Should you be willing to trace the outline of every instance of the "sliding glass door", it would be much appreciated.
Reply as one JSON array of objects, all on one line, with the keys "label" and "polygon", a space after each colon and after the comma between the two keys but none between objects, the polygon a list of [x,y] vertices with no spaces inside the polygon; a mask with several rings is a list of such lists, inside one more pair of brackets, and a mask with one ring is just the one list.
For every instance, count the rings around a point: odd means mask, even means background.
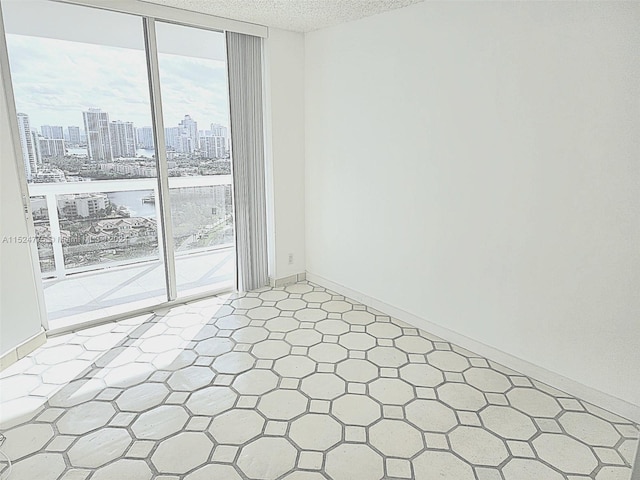
[{"label": "sliding glass door", "polygon": [[166,151],[168,160],[172,231],[176,271],[176,287],[179,296],[199,293],[215,285],[224,286],[233,278],[235,267],[228,87],[227,80],[225,38],[223,33],[156,21],[156,32]]},{"label": "sliding glass door", "polygon": [[[228,97],[224,35],[216,32],[158,22],[133,15],[48,1],[2,2],[22,159],[35,229],[49,327],[59,328],[149,307],[188,296],[232,288],[235,283],[235,257],[232,201]],[[149,88],[159,78],[160,88]],[[156,136],[165,141],[159,149]]]}]

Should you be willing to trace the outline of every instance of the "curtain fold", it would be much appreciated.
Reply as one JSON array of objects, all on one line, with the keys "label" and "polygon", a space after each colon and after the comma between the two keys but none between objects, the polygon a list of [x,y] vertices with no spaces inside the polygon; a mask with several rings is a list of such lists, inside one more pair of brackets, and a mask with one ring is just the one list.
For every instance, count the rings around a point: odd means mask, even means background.
[{"label": "curtain fold", "polygon": [[267,286],[268,279],[265,174],[262,89],[262,38],[231,32],[226,32],[230,103],[233,179],[235,203],[235,219],[238,285],[240,292]]}]

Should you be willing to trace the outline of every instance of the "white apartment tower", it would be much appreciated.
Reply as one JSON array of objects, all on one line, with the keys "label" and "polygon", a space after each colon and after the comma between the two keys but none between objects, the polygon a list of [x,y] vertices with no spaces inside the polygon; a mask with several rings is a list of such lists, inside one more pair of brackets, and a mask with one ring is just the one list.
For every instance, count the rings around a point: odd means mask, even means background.
[{"label": "white apartment tower", "polygon": [[32,181],[37,172],[37,165],[40,160],[38,157],[33,134],[31,130],[30,123],[28,115],[21,113],[17,114],[19,134],[25,171],[27,181]]},{"label": "white apartment tower", "polygon": [[154,149],[154,143],[153,130],[151,126],[141,127],[136,129],[138,147],[148,149]]},{"label": "white apartment tower", "polygon": [[42,136],[47,139],[64,139],[64,130],[62,126],[43,125],[40,128]]},{"label": "white apartment tower", "polygon": [[80,128],[77,126],[69,126],[67,127],[69,143],[73,145],[79,145],[81,142]]},{"label": "white apartment tower", "polygon": [[136,151],[136,138],[134,126],[132,122],[124,122],[117,120],[119,121],[112,121],[109,126],[109,131],[111,142],[112,153],[113,157],[135,157]]},{"label": "white apartment tower", "polygon": [[192,153],[199,144],[199,138],[198,131],[197,122],[192,119],[189,115],[185,115],[184,119],[179,123],[179,127],[183,129],[182,136],[190,139],[190,141],[183,141],[183,143],[187,149],[186,152]]},{"label": "white apartment tower", "polygon": [[113,159],[113,155],[109,127],[109,116],[107,112],[104,112],[100,109],[91,108],[87,111],[83,112],[83,117],[85,130],[87,137],[88,150],[89,158],[95,162],[110,161]]}]

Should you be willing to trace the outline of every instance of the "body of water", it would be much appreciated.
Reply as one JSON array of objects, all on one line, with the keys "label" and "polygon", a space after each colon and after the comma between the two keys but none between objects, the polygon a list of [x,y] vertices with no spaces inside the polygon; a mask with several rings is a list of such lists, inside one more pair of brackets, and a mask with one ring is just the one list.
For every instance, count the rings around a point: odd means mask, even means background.
[{"label": "body of water", "polygon": [[143,203],[143,198],[147,197],[153,193],[153,190],[141,190],[139,191],[113,192],[106,193],[110,201],[110,202],[118,206],[126,206],[132,217],[134,216],[152,218],[156,219],[156,208],[154,203]]}]

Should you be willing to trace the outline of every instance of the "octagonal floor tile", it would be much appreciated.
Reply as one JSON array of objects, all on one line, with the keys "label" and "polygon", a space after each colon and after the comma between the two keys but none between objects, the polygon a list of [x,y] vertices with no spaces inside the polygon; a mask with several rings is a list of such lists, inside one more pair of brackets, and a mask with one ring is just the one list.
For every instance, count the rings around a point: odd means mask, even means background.
[{"label": "octagonal floor tile", "polygon": [[561,470],[568,473],[585,474],[590,474],[598,464],[598,462],[591,450],[585,445],[565,435],[544,433],[532,442],[535,449],[541,459]]},{"label": "octagonal floor tile", "polygon": [[447,479],[456,480],[475,480],[474,473],[470,466],[451,453],[443,451],[425,451],[412,461],[415,476],[415,480]]},{"label": "octagonal floor tile", "polygon": [[322,334],[316,330],[310,329],[300,329],[292,331],[286,334],[285,338],[288,343],[295,346],[305,346],[307,347],[315,345],[322,341]]},{"label": "octagonal floor tile", "polygon": [[251,350],[252,354],[257,358],[275,360],[284,357],[289,354],[291,350],[291,346],[283,340],[265,340],[254,345]]},{"label": "octagonal floor tile", "polygon": [[269,331],[277,333],[285,333],[293,331],[299,328],[299,321],[292,317],[286,317],[282,316],[266,321],[265,326]]},{"label": "octagonal floor tile", "polygon": [[332,301],[325,302],[321,304],[321,308],[326,311],[332,313],[343,313],[348,311],[352,309],[353,305],[345,301],[337,300],[330,300]]},{"label": "octagonal floor tile", "polygon": [[238,374],[247,371],[252,368],[256,361],[254,357],[245,352],[229,352],[216,358],[212,364],[212,367],[216,372],[224,374]]},{"label": "octagonal floor tile", "polygon": [[368,325],[372,323],[376,320],[374,315],[366,311],[358,310],[351,310],[353,311],[348,311],[342,315],[343,320],[348,323],[352,325]]},{"label": "octagonal floor tile", "polygon": [[258,370],[251,370],[237,376],[232,384],[233,388],[243,395],[261,395],[275,388],[278,382],[278,377],[272,372],[269,370],[256,369]]},{"label": "octagonal floor tile", "polygon": [[283,311],[293,311],[300,310],[307,307],[307,303],[300,299],[295,299],[290,298],[281,300],[276,303],[276,308],[277,308]]},{"label": "octagonal floor tile", "polygon": [[2,445],[2,451],[14,461],[15,461],[27,455],[37,452],[54,437],[54,431],[50,424],[25,424],[4,432],[6,436],[6,443]]},{"label": "octagonal floor tile", "polygon": [[300,356],[288,356],[275,361],[274,370],[279,374],[285,377],[301,378],[306,376],[315,371],[316,363],[308,357]]},{"label": "octagonal floor tile", "polygon": [[486,405],[486,401],[482,393],[467,384],[451,383],[446,383],[437,388],[438,395],[441,400],[453,408],[459,410],[465,410],[476,411]]},{"label": "octagonal floor tile", "polygon": [[570,435],[590,445],[597,446],[614,446],[620,439],[620,435],[611,424],[591,414],[584,412],[565,412],[559,419],[560,423]]},{"label": "octagonal floor tile", "polygon": [[432,352],[427,355],[428,362],[433,366],[444,371],[457,372],[461,372],[471,367],[467,358],[453,351],[438,350]]},{"label": "octagonal floor tile", "polygon": [[415,386],[434,387],[444,382],[444,376],[441,371],[427,364],[409,364],[404,366],[400,370],[400,377]]},{"label": "octagonal floor tile", "polygon": [[342,426],[328,415],[312,413],[304,415],[292,422],[289,433],[291,440],[304,450],[314,450],[325,451],[338,443],[342,437]]},{"label": "octagonal floor tile", "polygon": [[116,402],[119,409],[125,411],[140,412],[151,408],[160,404],[170,393],[168,389],[164,384],[156,383],[145,383],[125,390],[118,398]]},{"label": "octagonal floor tile", "polygon": [[406,335],[401,337],[394,340],[395,346],[401,350],[407,353],[420,354],[426,354],[433,351],[434,347],[432,342],[422,337],[413,335]]},{"label": "octagonal floor tile", "polygon": [[397,420],[384,419],[369,428],[369,440],[372,445],[383,454],[387,456],[406,458],[412,457],[417,453],[424,448],[424,446],[421,433],[414,427],[403,421]]},{"label": "octagonal floor tile", "polygon": [[367,396],[361,395],[347,394],[335,400],[334,399],[331,409],[332,413],[342,422],[347,425],[353,425],[368,426],[377,420],[381,415],[381,409],[380,405]]},{"label": "octagonal floor tile", "polygon": [[294,318],[295,318],[301,321],[317,322],[318,321],[327,318],[328,314],[326,311],[320,309],[314,308],[304,308],[306,309],[299,310],[294,313]]},{"label": "octagonal floor tile", "polygon": [[280,437],[264,437],[254,441],[242,448],[237,464],[247,477],[253,480],[274,480],[286,473],[294,467],[297,453],[296,450],[287,439]]},{"label": "octagonal floor tile", "polygon": [[256,320],[268,320],[276,317],[280,314],[279,310],[273,307],[266,307],[262,306],[258,307],[252,309],[248,311],[246,315],[250,318]]},{"label": "octagonal floor tile", "polygon": [[[232,334],[232,338],[236,341],[242,343],[254,344],[266,339],[269,335],[269,331],[262,327],[249,326],[240,329],[236,331]],[[233,342],[231,345],[233,346]]]},{"label": "octagonal floor tile", "polygon": [[217,416],[213,420],[209,428],[209,431],[217,442],[224,444],[240,445],[254,438],[262,432],[265,421],[256,411],[247,409],[234,409]]},{"label": "octagonal floor tile", "polygon": [[502,440],[482,428],[466,426],[459,426],[454,431],[449,434],[449,440],[453,451],[472,464],[478,465],[499,466],[509,455],[509,454]]},{"label": "octagonal floor tile", "polygon": [[369,350],[366,354],[366,358],[373,363],[381,367],[397,368],[408,362],[407,354],[400,350],[394,347],[383,347],[379,346]]},{"label": "octagonal floor tile", "polygon": [[457,419],[453,410],[439,402],[435,400],[416,399],[410,403],[405,407],[406,419],[424,431],[435,432],[447,432],[457,425]]},{"label": "octagonal floor tile", "polygon": [[233,314],[217,319],[215,325],[218,329],[235,330],[247,326],[251,321],[251,319],[244,315]]},{"label": "octagonal floor tile", "polygon": [[348,381],[365,383],[372,380],[378,376],[378,367],[366,360],[358,359],[353,359],[349,358],[339,363],[336,368],[336,372],[339,376]]},{"label": "octagonal floor tile", "polygon": [[549,395],[536,389],[528,388],[515,388],[508,392],[507,396],[512,406],[528,415],[535,417],[554,417],[561,411],[561,407],[555,399]]},{"label": "octagonal floor tile", "polygon": [[332,480],[380,480],[384,477],[383,461],[379,454],[372,450],[369,446],[361,444],[341,444],[326,455],[326,461],[325,470]]},{"label": "octagonal floor tile", "polygon": [[186,403],[186,407],[195,415],[200,415],[213,416],[223,412],[233,407],[237,398],[237,394],[227,386],[211,386],[192,393],[189,399]]},{"label": "octagonal floor tile", "polygon": [[272,302],[276,302],[288,298],[289,294],[286,291],[275,289],[263,292],[259,294],[259,298],[264,301]]},{"label": "octagonal floor tile", "polygon": [[468,383],[482,391],[498,393],[503,393],[511,388],[511,384],[506,376],[494,370],[486,368],[480,368],[472,367],[463,373],[465,379]]},{"label": "octagonal floor tile", "polygon": [[64,459],[61,454],[47,453],[40,453],[35,455],[15,463],[14,463],[11,475],[11,480],[18,479],[33,480],[31,479],[44,480],[58,480],[62,474],[66,467]]},{"label": "octagonal floor tile", "polygon": [[351,332],[340,335],[339,344],[350,350],[367,350],[372,348],[376,346],[376,339],[372,336],[367,333],[357,332]]},{"label": "octagonal floor tile", "polygon": [[366,332],[371,335],[377,338],[395,339],[402,335],[402,330],[397,326],[390,322],[385,322],[377,321],[366,326]]},{"label": "octagonal floor tile", "polygon": [[336,363],[347,358],[348,354],[347,350],[343,347],[337,344],[326,343],[322,343],[309,348],[308,356],[317,362],[332,363]]},{"label": "octagonal floor tile", "polygon": [[105,426],[115,414],[115,410],[111,404],[106,402],[92,401],[71,408],[57,420],[56,424],[60,433],[74,435],[83,434],[100,427]]},{"label": "octagonal floor tile", "polygon": [[119,457],[126,451],[132,440],[131,436],[125,429],[119,428],[104,428],[80,438],[71,448],[68,453],[69,460],[73,466],[95,469]]},{"label": "octagonal floor tile", "polygon": [[[226,338],[213,337],[199,342],[194,349],[198,354],[208,356],[217,356],[233,350],[234,343],[230,339]],[[236,333],[240,332],[244,329],[239,329]]]},{"label": "octagonal floor tile", "polygon": [[344,380],[334,374],[328,373],[315,373],[302,380],[300,390],[313,399],[320,399],[331,400],[345,393],[346,387]]},{"label": "octagonal floor tile", "polygon": [[502,469],[505,480],[563,480],[564,477],[559,473],[537,460],[516,458],[510,460]]},{"label": "octagonal floor tile", "polygon": [[307,407],[308,401],[306,397],[296,390],[276,390],[261,397],[257,407],[259,411],[263,413],[267,418],[275,420],[289,420],[299,415],[305,411]]},{"label": "octagonal floor tile", "polygon": [[182,406],[162,405],[144,413],[132,424],[132,430],[135,436],[140,439],[158,440],[180,431],[185,425],[189,417]]},{"label": "octagonal floor tile", "polygon": [[213,444],[209,438],[203,433],[199,432],[182,432],[162,442],[151,457],[151,461],[160,473],[179,474],[183,474],[205,463],[209,457],[213,448]]},{"label": "octagonal floor tile", "polygon": [[177,391],[192,391],[202,387],[211,383],[214,377],[214,372],[209,367],[199,366],[189,366],[173,373],[168,381],[170,388]]},{"label": "octagonal floor tile", "polygon": [[328,319],[319,321],[315,324],[314,329],[323,334],[330,335],[339,335],[347,333],[350,329],[349,324],[341,320],[335,319]]},{"label": "octagonal floor tile", "polygon": [[413,388],[408,384],[402,380],[393,378],[380,378],[373,381],[369,386],[369,392],[372,397],[384,404],[391,405],[403,405],[405,404],[414,398]]},{"label": "octagonal floor tile", "polygon": [[537,429],[530,417],[510,407],[490,405],[479,414],[486,428],[499,435],[505,438],[526,441],[536,434]]}]

